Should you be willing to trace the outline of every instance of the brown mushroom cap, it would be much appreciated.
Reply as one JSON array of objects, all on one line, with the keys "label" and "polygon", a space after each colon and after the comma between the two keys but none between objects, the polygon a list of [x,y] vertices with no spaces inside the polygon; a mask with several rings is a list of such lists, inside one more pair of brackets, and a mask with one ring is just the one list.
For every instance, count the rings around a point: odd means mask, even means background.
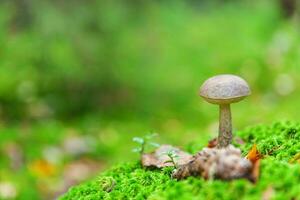
[{"label": "brown mushroom cap", "polygon": [[245,80],[237,76],[233,75],[225,74],[227,75],[220,75],[210,78],[204,82],[200,89],[200,96],[201,96],[207,101],[214,104],[228,104],[240,101],[241,100],[247,96],[249,96],[251,92],[249,86]]}]

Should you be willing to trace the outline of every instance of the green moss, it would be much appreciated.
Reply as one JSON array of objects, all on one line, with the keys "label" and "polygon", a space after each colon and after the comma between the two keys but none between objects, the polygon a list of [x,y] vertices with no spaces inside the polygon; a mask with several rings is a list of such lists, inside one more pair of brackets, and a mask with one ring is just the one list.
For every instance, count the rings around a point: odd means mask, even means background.
[{"label": "green moss", "polygon": [[264,193],[268,188],[272,187],[274,191],[273,195],[273,199],[300,199],[300,164],[289,164],[287,161],[291,159],[296,153],[300,151],[300,124],[288,122],[277,122],[270,126],[260,125],[248,128],[236,134],[247,143],[244,145],[239,145],[244,153],[248,151],[253,143],[257,143],[260,151],[267,156],[261,161],[261,175],[257,184],[253,184],[246,180],[236,180],[228,182],[218,180],[206,181],[201,178],[191,177],[182,181],[171,180],[170,175],[173,168],[166,168],[162,170],[148,170],[141,168],[140,164],[136,163],[123,164],[115,167],[103,173],[95,179],[88,182],[72,188],[61,198],[65,200],[78,199],[144,199],[156,200],[165,199],[204,199],[208,200],[219,199],[225,200],[240,199],[254,200],[261,199]]}]

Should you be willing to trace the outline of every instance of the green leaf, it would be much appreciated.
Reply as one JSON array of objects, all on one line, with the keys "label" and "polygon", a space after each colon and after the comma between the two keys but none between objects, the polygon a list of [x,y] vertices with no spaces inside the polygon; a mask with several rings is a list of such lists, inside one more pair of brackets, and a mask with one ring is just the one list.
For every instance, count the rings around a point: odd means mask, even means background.
[{"label": "green leaf", "polygon": [[140,144],[144,144],[145,140],[142,138],[138,137],[134,137],[133,140],[135,142],[139,143]]},{"label": "green leaf", "polygon": [[159,147],[160,145],[160,144],[153,142],[149,142],[149,146],[150,145],[154,147]]},{"label": "green leaf", "polygon": [[135,147],[137,148],[133,148],[132,151],[136,153],[140,153],[142,150],[142,148],[140,147]]},{"label": "green leaf", "polygon": [[147,135],[144,137],[148,140],[152,139],[154,137],[158,136],[158,133],[152,133]]}]

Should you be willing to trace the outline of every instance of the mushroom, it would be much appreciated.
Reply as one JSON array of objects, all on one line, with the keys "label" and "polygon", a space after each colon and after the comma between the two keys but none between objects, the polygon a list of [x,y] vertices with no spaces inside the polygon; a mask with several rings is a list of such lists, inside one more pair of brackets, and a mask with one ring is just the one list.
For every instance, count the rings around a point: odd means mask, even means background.
[{"label": "mushroom", "polygon": [[208,102],[214,104],[218,104],[220,108],[219,123],[219,130],[218,143],[217,147],[222,148],[226,147],[231,143],[232,139],[232,128],[231,115],[230,104],[241,101],[243,99],[247,96],[249,96],[251,92],[249,87],[246,81],[240,77],[233,75],[228,74],[224,75],[220,75],[212,77],[205,81],[202,85],[200,89],[200,96],[204,98]]}]

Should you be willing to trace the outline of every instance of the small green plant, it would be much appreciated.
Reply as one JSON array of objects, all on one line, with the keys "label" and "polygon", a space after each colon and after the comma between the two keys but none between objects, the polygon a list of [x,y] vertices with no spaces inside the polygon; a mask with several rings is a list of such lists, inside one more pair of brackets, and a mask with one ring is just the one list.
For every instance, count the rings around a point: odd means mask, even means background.
[{"label": "small green plant", "polygon": [[139,146],[132,149],[132,151],[140,154],[141,156],[144,153],[147,146],[158,147],[159,147],[159,144],[151,141],[151,140],[159,134],[155,133],[152,133],[150,134],[149,134],[143,137],[135,137],[134,136],[133,141],[136,142]]},{"label": "small green plant", "polygon": [[172,163],[174,166],[176,170],[178,167],[177,161],[176,161],[179,157],[175,151],[176,150],[170,150],[164,153],[165,156],[166,154],[169,158],[170,159],[164,162],[166,163]]}]

